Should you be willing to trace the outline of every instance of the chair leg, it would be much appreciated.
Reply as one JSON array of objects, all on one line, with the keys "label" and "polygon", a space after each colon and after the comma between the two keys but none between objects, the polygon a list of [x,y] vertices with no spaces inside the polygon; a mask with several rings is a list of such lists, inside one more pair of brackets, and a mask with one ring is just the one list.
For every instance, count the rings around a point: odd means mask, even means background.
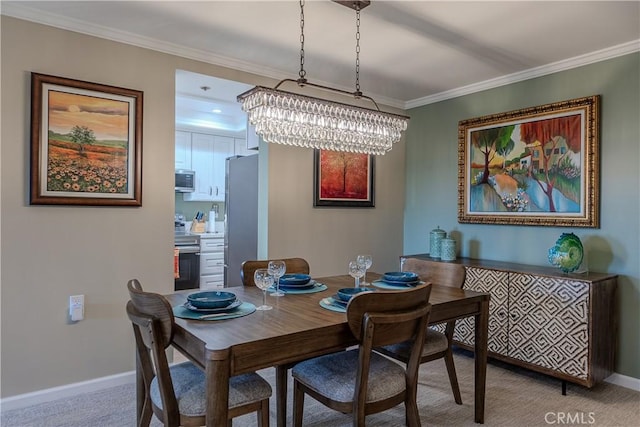
[{"label": "chair leg", "polygon": [[449,378],[455,401],[459,405],[463,404],[462,403],[461,395],[456,373],[453,356],[451,349],[449,349],[444,357]]},{"label": "chair leg", "polygon": [[270,417],[269,410],[269,399],[265,399],[261,401],[260,409],[257,411],[258,423],[258,427],[269,427],[270,422],[269,415]]},{"label": "chair leg", "polygon": [[138,427],[149,427],[153,414],[152,409],[152,405],[142,373],[142,368],[137,360],[136,375],[136,390],[137,412],[137,417]]},{"label": "chair leg", "polygon": [[404,405],[405,405],[405,412],[406,422],[407,426],[412,427],[420,427],[421,425],[420,416],[417,404],[417,383],[414,382],[413,385],[410,385],[407,387]]},{"label": "chair leg", "polygon": [[415,403],[405,402],[405,408],[406,414],[405,414],[407,426],[410,427],[420,427],[421,425],[420,417],[418,409]]},{"label": "chair leg", "polygon": [[294,380],[294,385],[293,389],[294,393],[293,412],[293,427],[300,427],[302,426],[304,403],[304,393],[300,387],[299,383]]},{"label": "chair leg", "polygon": [[288,366],[284,366],[278,365],[276,368],[276,403],[277,425],[279,427],[286,427],[286,413],[287,409],[286,405],[287,401],[287,386]]},{"label": "chair leg", "polygon": [[361,427],[365,427],[365,417],[364,410],[355,410],[352,412],[353,422],[353,426]]}]

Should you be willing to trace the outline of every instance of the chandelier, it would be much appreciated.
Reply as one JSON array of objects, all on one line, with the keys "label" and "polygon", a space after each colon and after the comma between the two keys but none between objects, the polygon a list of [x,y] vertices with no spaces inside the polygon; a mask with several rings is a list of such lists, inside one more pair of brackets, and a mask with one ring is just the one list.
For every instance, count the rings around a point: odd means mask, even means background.
[{"label": "chandelier", "polygon": [[[360,19],[360,10],[369,5],[369,1],[333,1],[354,9],[356,13],[356,85],[354,93],[312,83],[305,78],[304,61],[304,0],[300,0],[300,15],[301,39],[299,79],[283,79],[273,89],[261,86],[257,86],[241,94],[237,98],[258,135],[268,142],[309,148],[381,155],[392,149],[393,144],[400,140],[401,134],[407,127],[409,117],[381,111],[374,99],[362,94],[359,83]],[[309,86],[371,101],[377,109],[371,109],[299,94],[277,89],[285,82],[294,82],[300,87]]]}]

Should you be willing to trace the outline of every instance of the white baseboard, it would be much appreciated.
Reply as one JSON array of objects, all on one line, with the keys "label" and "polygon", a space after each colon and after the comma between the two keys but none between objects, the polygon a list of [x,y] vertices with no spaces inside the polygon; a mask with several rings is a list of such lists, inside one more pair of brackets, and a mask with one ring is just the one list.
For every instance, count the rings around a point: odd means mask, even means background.
[{"label": "white baseboard", "polygon": [[[135,382],[135,371],[131,371],[124,373],[66,385],[0,399],[0,410],[5,411],[7,410],[18,409],[59,399],[101,390],[108,388]],[[624,387],[636,391],[640,391],[640,379],[615,373],[605,379],[606,382]]]},{"label": "white baseboard", "polygon": [[108,388],[135,382],[135,371],[132,371],[114,375],[66,385],[23,394],[0,399],[0,410],[4,411],[24,408],[30,406],[49,402],[55,400],[92,392]]},{"label": "white baseboard", "polygon": [[608,377],[603,381],[637,391],[640,391],[640,379],[616,373],[614,373]]}]

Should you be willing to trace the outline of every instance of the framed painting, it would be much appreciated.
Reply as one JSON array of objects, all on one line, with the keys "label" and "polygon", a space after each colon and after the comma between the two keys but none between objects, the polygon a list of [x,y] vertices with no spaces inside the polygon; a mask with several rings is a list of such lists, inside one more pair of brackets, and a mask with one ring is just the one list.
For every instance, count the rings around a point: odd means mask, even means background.
[{"label": "framed painting", "polygon": [[314,153],[314,207],[374,207],[374,156],[366,154],[342,152],[316,149]]},{"label": "framed painting", "polygon": [[599,95],[576,99],[460,121],[458,128],[458,191],[458,221],[463,223],[585,227],[599,228]]},{"label": "framed painting", "polygon": [[31,173],[30,204],[37,205],[137,206],[141,206],[142,127],[143,93],[139,91],[41,74],[31,73]]}]

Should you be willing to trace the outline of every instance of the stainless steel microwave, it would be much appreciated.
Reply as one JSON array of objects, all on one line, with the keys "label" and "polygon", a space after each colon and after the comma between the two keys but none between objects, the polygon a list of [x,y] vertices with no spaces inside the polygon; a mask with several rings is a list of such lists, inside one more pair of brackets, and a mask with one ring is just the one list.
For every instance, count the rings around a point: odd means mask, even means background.
[{"label": "stainless steel microwave", "polygon": [[195,192],[195,171],[191,170],[177,169],[175,171],[175,192]]}]

